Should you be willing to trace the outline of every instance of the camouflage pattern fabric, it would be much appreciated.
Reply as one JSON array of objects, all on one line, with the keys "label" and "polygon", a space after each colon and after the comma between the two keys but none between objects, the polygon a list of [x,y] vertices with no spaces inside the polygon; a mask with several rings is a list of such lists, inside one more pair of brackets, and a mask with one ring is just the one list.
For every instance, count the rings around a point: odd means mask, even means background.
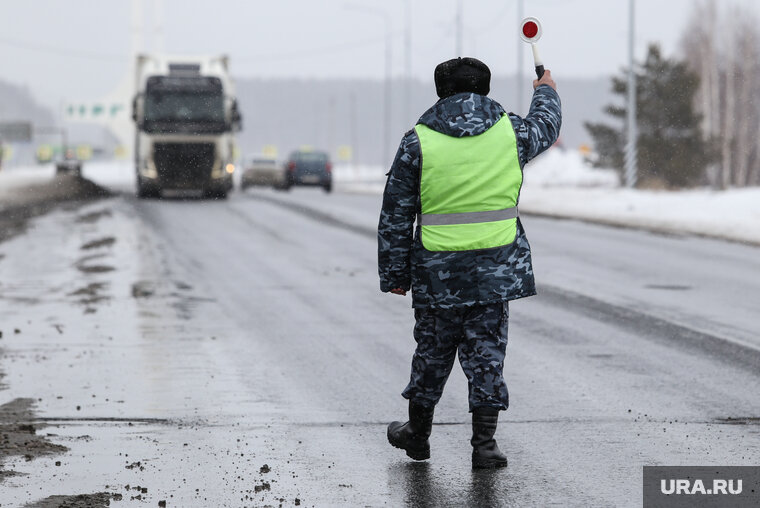
[{"label": "camouflage pattern fabric", "polygon": [[[425,250],[414,226],[415,219],[420,210],[419,185],[421,151],[416,133],[412,129],[403,137],[387,179],[378,229],[378,264],[381,290],[385,292],[395,288],[411,289],[414,308],[450,308],[500,302],[535,295],[535,287],[529,243],[519,218],[516,241],[509,245],[489,250],[457,252],[434,252]],[[472,93],[461,93],[440,100],[423,115],[418,122],[446,135],[461,137],[481,134],[495,124],[505,113],[500,104],[485,96]],[[524,118],[509,113],[516,135],[521,167],[556,142],[561,126],[561,106],[558,94],[550,86],[542,85],[535,90],[528,116]]]},{"label": "camouflage pattern fabric", "polygon": [[402,395],[416,403],[429,407],[434,406],[439,401],[457,354],[463,370],[468,380],[470,412],[477,407],[491,407],[506,411],[509,404],[507,387],[502,375],[508,336],[508,301],[494,304],[445,310],[431,308],[415,309],[416,322],[414,332],[417,347],[413,357],[410,381]]}]

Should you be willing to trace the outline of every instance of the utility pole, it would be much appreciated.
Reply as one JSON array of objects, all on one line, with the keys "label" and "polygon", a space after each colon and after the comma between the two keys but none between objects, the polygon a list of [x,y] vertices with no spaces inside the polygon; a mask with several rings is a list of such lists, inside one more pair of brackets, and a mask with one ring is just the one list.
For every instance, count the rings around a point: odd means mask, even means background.
[{"label": "utility pole", "polygon": [[[517,83],[516,88],[516,104],[515,108],[520,108],[523,100],[523,57],[524,51],[523,44],[520,43],[519,38],[515,38],[517,45],[517,66],[516,79]],[[523,11],[523,0],[517,0],[517,21],[515,24],[516,29],[520,24],[524,18]]]},{"label": "utility pole", "polygon": [[392,101],[391,77],[392,67],[392,39],[390,17],[388,14],[384,14],[386,25],[385,69],[384,100],[384,127],[383,162],[383,174],[390,165],[388,154],[390,150],[390,132]]},{"label": "utility pole", "polygon": [[352,91],[350,95],[350,117],[349,121],[351,141],[351,158],[354,172],[356,172],[359,159],[358,140],[357,115],[357,106],[356,93]]},{"label": "utility pole", "polygon": [[367,12],[382,16],[385,23],[386,40],[385,47],[385,69],[383,110],[384,116],[384,126],[383,143],[381,153],[383,166],[389,167],[390,163],[388,154],[390,150],[390,131],[392,104],[391,76],[392,68],[392,45],[391,18],[389,14],[384,10],[356,4],[346,4],[345,8]]},{"label": "utility pole", "polygon": [[164,20],[163,0],[155,0],[154,9],[154,39],[153,43],[154,51],[158,53],[162,53],[165,51]]},{"label": "utility pole", "polygon": [[404,57],[405,61],[405,85],[403,111],[402,121],[406,124],[410,114],[411,102],[412,66],[412,62],[411,55],[412,51],[411,46],[412,28],[412,24],[411,20],[412,14],[411,6],[412,0],[406,0],[406,10],[405,41],[405,53]]},{"label": "utility pole", "polygon": [[457,0],[456,27],[456,56],[459,57],[463,56],[463,4],[462,0]]},{"label": "utility pole", "polygon": [[625,186],[631,188],[635,186],[637,179],[637,136],[636,113],[636,78],[634,64],[634,49],[635,37],[634,33],[635,23],[635,0],[629,0],[629,46],[628,63],[629,67],[628,71],[627,126],[627,140],[625,156]]},{"label": "utility pole", "polygon": [[328,99],[328,127],[327,138],[328,136],[327,145],[327,150],[331,158],[335,158],[335,108],[336,102],[335,97],[331,95]]}]

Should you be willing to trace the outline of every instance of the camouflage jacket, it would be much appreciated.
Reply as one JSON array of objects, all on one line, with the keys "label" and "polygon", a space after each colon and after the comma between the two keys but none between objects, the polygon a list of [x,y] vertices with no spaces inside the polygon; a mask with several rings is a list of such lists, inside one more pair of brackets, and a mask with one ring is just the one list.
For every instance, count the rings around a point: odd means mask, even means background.
[{"label": "camouflage jacket", "polygon": [[[419,142],[415,130],[405,133],[388,175],[378,229],[378,260],[381,291],[387,292],[395,288],[412,289],[414,308],[426,307],[445,308],[489,303],[535,295],[535,288],[529,243],[519,219],[516,240],[510,245],[493,249],[458,252],[435,252],[426,250],[421,244],[418,227],[414,227],[415,219],[420,210],[419,180],[421,155]],[[449,136],[461,137],[481,134],[495,124],[505,113],[501,105],[486,96],[470,93],[461,93],[440,100],[421,116],[418,122]],[[561,124],[561,106],[558,94],[550,86],[542,85],[535,90],[528,115],[524,118],[509,113],[517,137],[518,155],[522,166],[552,145],[558,137]]]}]

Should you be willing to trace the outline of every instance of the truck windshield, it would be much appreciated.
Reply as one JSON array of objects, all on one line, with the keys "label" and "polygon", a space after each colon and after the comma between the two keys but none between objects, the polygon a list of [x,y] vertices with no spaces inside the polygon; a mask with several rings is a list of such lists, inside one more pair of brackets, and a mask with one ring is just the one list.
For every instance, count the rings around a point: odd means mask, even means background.
[{"label": "truck windshield", "polygon": [[224,115],[223,98],[221,93],[189,91],[155,91],[147,95],[145,107],[145,120],[150,121],[179,121],[202,122],[224,122]]},{"label": "truck windshield", "polygon": [[149,132],[221,132],[226,129],[224,96],[221,81],[214,77],[191,77],[153,76],[148,79],[146,90],[144,108],[144,129]]}]

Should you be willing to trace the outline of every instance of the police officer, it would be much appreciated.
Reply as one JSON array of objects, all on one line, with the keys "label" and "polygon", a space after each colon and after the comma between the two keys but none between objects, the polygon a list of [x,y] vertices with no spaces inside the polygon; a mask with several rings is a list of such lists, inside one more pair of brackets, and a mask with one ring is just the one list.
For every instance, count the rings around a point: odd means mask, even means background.
[{"label": "police officer", "polygon": [[417,345],[412,361],[410,381],[401,395],[409,400],[408,422],[392,422],[387,429],[388,441],[417,461],[430,458],[429,440],[435,408],[457,355],[469,384],[469,408],[472,415],[472,464],[474,468],[506,467],[507,463],[494,438],[499,412],[508,408],[508,394],[503,375],[508,325],[508,301],[536,294],[530,248],[517,212],[524,165],[552,145],[558,137],[561,124],[561,105],[550,70],[534,83],[534,92],[529,112],[525,119],[507,111],[487,96],[490,90],[490,69],[475,58],[459,58],[440,63],[433,72],[438,100],[403,138],[387,179],[378,229],[378,256],[381,291],[404,296],[411,288],[415,319],[414,338]]}]

